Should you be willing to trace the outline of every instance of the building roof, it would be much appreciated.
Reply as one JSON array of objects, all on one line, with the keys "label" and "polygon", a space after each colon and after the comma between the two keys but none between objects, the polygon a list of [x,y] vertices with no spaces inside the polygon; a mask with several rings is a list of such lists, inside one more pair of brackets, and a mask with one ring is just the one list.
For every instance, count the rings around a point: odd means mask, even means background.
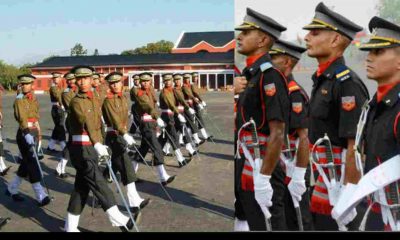
[{"label": "building roof", "polygon": [[234,31],[217,31],[213,32],[184,32],[178,43],[175,48],[191,48],[203,41],[206,42],[215,47],[222,47],[234,40]]},{"label": "building roof", "polygon": [[65,57],[53,57],[32,67],[33,68],[64,67],[70,67],[80,65],[100,66],[131,65],[135,66],[146,65],[156,65],[179,64],[189,64],[200,63],[208,64],[206,63],[215,64],[234,64],[234,51],[222,53],[213,53],[205,52],[178,54],[146,54],[125,56],[119,55],[86,56],[72,57],[71,56]]}]

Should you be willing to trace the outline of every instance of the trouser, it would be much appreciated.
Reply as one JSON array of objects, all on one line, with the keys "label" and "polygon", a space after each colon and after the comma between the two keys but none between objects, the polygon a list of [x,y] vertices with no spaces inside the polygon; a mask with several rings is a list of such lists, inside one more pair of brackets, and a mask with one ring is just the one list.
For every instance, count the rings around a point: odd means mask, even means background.
[{"label": "trouser", "polygon": [[137,113],[136,112],[135,108],[133,107],[136,105],[132,105],[131,110],[131,114],[132,112],[133,118],[132,123],[129,131],[131,134],[135,134],[138,128],[139,128],[140,120]]},{"label": "trouser", "polygon": [[[187,133],[187,131],[183,132],[184,125],[185,126],[187,125],[184,123],[182,123],[178,120],[180,119],[175,119],[175,129],[176,129],[178,133],[183,135],[183,140],[184,144],[192,143],[192,141],[190,137]],[[188,124],[188,120],[186,117],[187,122]]]},{"label": "trouser", "polygon": [[192,114],[187,110],[185,110],[184,113],[184,115],[187,121],[187,124],[191,130],[193,134],[198,133],[199,131],[195,123],[195,120]]},{"label": "trouser", "polygon": [[[265,217],[260,207],[255,198],[254,191],[244,191],[241,187],[241,181],[236,179],[235,183],[237,183],[235,192],[236,196],[235,209],[235,216],[240,220],[247,220],[251,232],[252,231],[267,231]],[[269,208],[271,215],[272,230],[277,231],[282,231],[287,230],[286,224],[284,204],[285,190],[285,186],[284,181],[285,175],[283,170],[278,163],[272,174],[270,182],[273,189],[273,195],[272,200],[273,206]],[[236,172],[235,177],[240,177],[244,164],[244,157],[242,157]]]},{"label": "trouser", "polygon": [[5,155],[4,150],[3,139],[3,135],[2,131],[3,131],[1,127],[0,129],[0,157],[4,157]]},{"label": "trouser", "polygon": [[200,108],[198,104],[195,104],[196,117],[198,121],[197,124],[198,128],[200,129],[205,128],[205,124],[203,118],[203,110],[201,109]]},{"label": "trouser", "polygon": [[64,124],[65,113],[64,112],[62,109],[56,106],[53,106],[51,110],[51,115],[55,126],[52,132],[51,139],[58,141],[65,141],[66,139],[66,134]]},{"label": "trouser", "polygon": [[105,140],[106,145],[110,147],[112,151],[112,155],[111,159],[112,163],[112,168],[115,174],[120,171],[121,176],[121,180],[124,186],[137,181],[137,177],[133,168],[132,162],[129,157],[127,152],[125,150],[126,145],[125,141],[122,136],[118,136],[113,133],[108,133]]},{"label": "trouser", "polygon": [[70,144],[69,149],[71,157],[71,162],[76,170],[76,174],[74,186],[74,189],[71,194],[68,207],[68,212],[75,215],[80,215],[84,209],[90,190],[99,201],[104,211],[106,211],[117,204],[112,192],[108,186],[106,181],[98,165],[98,156],[93,146],[83,146]]},{"label": "trouser", "polygon": [[[153,152],[153,162],[154,166],[162,165],[164,162],[164,158],[162,152],[162,148],[156,135],[156,123],[154,122],[142,122],[140,126],[140,130],[142,134],[142,139],[141,144],[138,150],[142,157],[143,157],[144,159],[148,152],[149,148],[151,148]],[[135,161],[141,161],[140,159],[140,155],[137,153],[135,156]]]},{"label": "trouser", "polygon": [[[31,148],[27,143],[23,134],[20,128],[17,132],[16,138],[18,147],[22,157],[22,159],[19,166],[17,171],[17,175],[21,178],[28,178],[29,182],[33,184],[34,183],[40,182],[42,179],[39,168],[38,163]],[[31,129],[30,134],[34,137],[36,145],[35,148],[37,149],[38,136],[38,132],[37,129]]]},{"label": "trouser", "polygon": [[[285,213],[286,223],[289,231],[298,231],[299,229],[296,212],[293,203],[292,197],[286,185],[285,190],[285,204],[284,202],[285,208]],[[313,223],[312,215],[310,211],[310,196],[308,188],[304,194],[303,193],[302,199],[299,203],[302,217],[302,222],[304,231],[310,231],[314,230]]]},{"label": "trouser", "polygon": [[[164,121],[166,125],[166,129],[165,129],[170,136],[171,138],[170,143],[173,149],[173,150],[177,150],[179,147],[179,139],[177,131],[175,127],[175,121],[179,121],[179,119],[174,119],[174,116],[172,115],[164,114],[164,112],[161,116],[162,120]],[[159,136],[161,146],[163,147],[168,140],[169,140],[167,136],[163,136],[163,134],[161,134],[160,137]]]}]

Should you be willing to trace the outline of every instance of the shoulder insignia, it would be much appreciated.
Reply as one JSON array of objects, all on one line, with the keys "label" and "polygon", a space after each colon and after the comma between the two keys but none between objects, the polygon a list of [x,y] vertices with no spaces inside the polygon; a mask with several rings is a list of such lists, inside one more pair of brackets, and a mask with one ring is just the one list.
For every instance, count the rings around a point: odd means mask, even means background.
[{"label": "shoulder insignia", "polygon": [[341,67],[340,65],[336,71],[336,79],[341,82],[346,80],[350,78],[351,77],[350,75],[351,71],[346,66],[342,65]]},{"label": "shoulder insignia", "polygon": [[263,72],[273,67],[273,66],[270,62],[266,62],[260,65],[260,67],[261,71]]},{"label": "shoulder insignia", "polygon": [[292,82],[289,82],[288,86],[289,94],[293,92],[297,91],[301,89],[295,81],[290,81]]},{"label": "shoulder insignia", "polygon": [[302,112],[303,110],[303,106],[302,102],[293,102],[292,105],[292,111],[298,114]]},{"label": "shoulder insignia", "polygon": [[344,96],[346,97],[342,97],[342,109],[346,111],[353,111],[351,110],[355,109],[356,105],[355,96]]},{"label": "shoulder insignia", "polygon": [[268,84],[264,86],[264,90],[267,96],[271,97],[275,95],[276,93],[276,87],[274,83],[270,83],[272,84]]},{"label": "shoulder insignia", "polygon": [[23,99],[24,98],[24,94],[22,93],[21,93],[17,95],[16,98],[17,99]]}]

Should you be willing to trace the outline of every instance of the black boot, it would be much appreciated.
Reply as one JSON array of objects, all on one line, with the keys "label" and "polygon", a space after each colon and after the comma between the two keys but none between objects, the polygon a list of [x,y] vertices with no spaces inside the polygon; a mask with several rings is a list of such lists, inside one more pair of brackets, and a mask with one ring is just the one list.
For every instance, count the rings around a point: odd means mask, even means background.
[{"label": "black boot", "polygon": [[52,201],[50,199],[47,195],[42,201],[37,204],[41,207],[43,207],[47,205]]},{"label": "black boot", "polygon": [[0,229],[10,221],[10,218],[1,218],[0,216]]},{"label": "black boot", "polygon": [[150,198],[147,198],[145,199],[141,202],[139,207],[131,207],[130,209],[132,214],[136,214],[144,208],[150,203]]},{"label": "black boot", "polygon": [[12,166],[10,166],[8,167],[1,172],[0,171],[0,176],[4,176],[8,174],[7,173]]},{"label": "black boot", "polygon": [[165,186],[174,181],[174,180],[176,176],[177,175],[174,175],[170,177],[165,181],[161,183],[163,184],[161,185]]},{"label": "black boot", "polygon": [[7,188],[5,194],[8,196],[12,196],[10,197],[14,200],[13,201],[17,202],[21,202],[24,201],[24,198],[18,194],[11,194],[8,190]]},{"label": "black boot", "polygon": [[[121,226],[119,227],[122,232],[128,232],[133,229],[134,225],[134,224],[130,217],[129,219],[125,226]],[[140,215],[141,215],[140,211],[135,214],[132,213],[132,215],[136,224],[137,224],[140,219]]]}]

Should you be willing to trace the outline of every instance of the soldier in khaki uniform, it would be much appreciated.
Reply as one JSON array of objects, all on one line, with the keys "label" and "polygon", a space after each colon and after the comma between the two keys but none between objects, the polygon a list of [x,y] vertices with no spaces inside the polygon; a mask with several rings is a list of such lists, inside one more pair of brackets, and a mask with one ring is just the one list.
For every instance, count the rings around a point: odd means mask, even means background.
[{"label": "soldier in khaki uniform", "polygon": [[15,178],[10,182],[5,194],[11,196],[14,201],[23,201],[24,199],[19,195],[18,190],[23,178],[27,178],[32,185],[39,206],[44,206],[50,203],[50,199],[44,190],[40,182],[42,179],[37,159],[36,160],[32,148],[35,148],[38,142],[40,132],[39,129],[39,105],[37,100],[32,91],[32,87],[33,83],[36,78],[29,74],[18,76],[19,83],[21,86],[21,92],[17,97],[14,103],[14,116],[19,125],[16,137],[18,147],[22,157],[22,159]]},{"label": "soldier in khaki uniform", "polygon": [[191,75],[192,79],[191,90],[194,97],[194,105],[196,113],[196,117],[198,120],[198,127],[200,132],[203,136],[203,138],[208,140],[212,138],[213,136],[211,135],[209,136],[206,131],[205,127],[205,123],[203,119],[203,112],[206,106],[206,102],[200,97],[200,94],[198,86],[198,82],[199,74],[195,72],[191,74],[185,78],[185,77],[183,78],[190,82],[190,76]]},{"label": "soldier in khaki uniform", "polygon": [[[65,120],[65,124],[64,124],[67,132],[69,132],[69,108],[70,102],[72,99],[76,94],[78,90],[76,85],[75,84],[76,80],[74,74],[70,73],[68,73],[64,75],[64,79],[65,78],[67,83],[67,87],[63,92],[61,96],[64,109],[66,110],[67,116]],[[56,169],[56,176],[60,178],[67,178],[68,176],[65,171],[66,164],[67,164],[70,157],[68,149],[66,146],[63,150],[63,156],[61,160],[59,162]],[[71,135],[69,133],[68,143],[71,142],[71,138],[70,140]]]},{"label": "soldier in khaki uniform", "polygon": [[140,119],[136,110],[136,95],[138,91],[140,88],[140,80],[139,75],[135,74],[136,75],[133,75],[134,84],[130,91],[130,98],[132,103],[131,107],[132,121],[133,121],[131,127],[129,131],[131,134],[135,134],[138,129],[140,121]]},{"label": "soldier in khaki uniform", "polygon": [[140,148],[138,150],[140,152],[135,155],[134,162],[134,167],[136,172],[137,170],[138,162],[142,162],[139,153],[144,157],[145,157],[148,152],[149,148],[151,148],[154,154],[153,161],[153,165],[156,166],[159,177],[163,185],[165,185],[171,182],[175,179],[175,175],[173,176],[169,176],[166,171],[164,167],[164,158],[162,154],[162,149],[156,135],[156,127],[164,128],[166,123],[160,118],[159,114],[156,109],[156,102],[153,98],[153,94],[151,92],[151,86],[152,74],[146,72],[139,75],[140,79],[141,89],[139,89],[136,96],[137,112],[141,119],[140,126],[140,130],[142,134],[142,139]]},{"label": "soldier in khaki uniform", "polygon": [[4,162],[4,155],[5,157],[4,150],[3,141],[2,130],[3,126],[2,103],[2,97],[4,90],[3,86],[0,83],[0,176],[5,176],[11,167],[12,166],[7,167]]},{"label": "soldier in khaki uniform", "polygon": [[[193,121],[193,116],[195,113],[194,109],[192,109],[186,101],[185,102],[184,95],[182,89],[182,78],[183,80],[182,74],[174,74],[173,76],[175,85],[174,88],[174,93],[176,101],[177,107],[180,113],[183,114],[186,120],[186,124],[192,129],[198,129],[193,125],[195,125]],[[176,129],[180,130],[179,138],[181,141],[181,138],[184,143],[186,148],[191,156],[193,156],[197,154],[197,150],[193,149],[191,142],[192,141],[190,137],[183,130],[183,126],[184,128],[185,124],[183,124],[179,121],[176,121]],[[204,142],[204,140],[200,140],[197,136],[197,142],[195,142],[196,144]]]},{"label": "soldier in khaki uniform", "polygon": [[52,151],[56,151],[56,143],[59,143],[62,151],[66,145],[66,135],[64,125],[65,117],[64,110],[65,110],[62,104],[61,95],[64,90],[62,87],[62,74],[58,72],[52,72],[52,78],[53,82],[50,91],[50,97],[52,106],[51,113],[52,118],[55,126],[52,133],[50,141],[49,141],[47,150]]},{"label": "soldier in khaki uniform", "polygon": [[100,171],[98,162],[100,158],[105,158],[109,157],[109,152],[107,147],[102,144],[101,125],[101,113],[98,101],[91,90],[92,86],[92,77],[94,69],[88,66],[76,66],[71,71],[75,76],[79,91],[71,101],[70,106],[70,116],[69,120],[70,126],[70,132],[72,141],[68,144],[72,164],[76,170],[76,175],[73,192],[71,193],[65,225],[65,231],[70,232],[79,232],[78,225],[80,216],[86,204],[90,190],[100,202],[103,209],[106,213],[113,226],[118,227],[124,232],[125,226],[129,229],[133,229],[133,223],[131,219],[121,213],[118,208],[113,194],[107,185],[106,181]]},{"label": "soldier in khaki uniform", "polygon": [[168,140],[172,146],[178,161],[179,166],[182,167],[188,164],[192,159],[185,159],[182,154],[179,148],[179,141],[177,132],[175,128],[175,121],[179,121],[181,124],[185,124],[186,120],[182,114],[179,111],[176,105],[176,100],[174,94],[172,82],[173,78],[173,74],[165,74],[162,76],[165,87],[161,92],[159,98],[160,105],[161,111],[161,117],[166,124],[166,130],[170,137],[171,137],[170,142],[166,136],[160,139],[161,146],[164,146]]},{"label": "soldier in khaki uniform", "polygon": [[[190,107],[190,108],[194,109],[197,103],[195,98],[191,89],[190,78],[190,74],[184,74],[183,77],[183,81],[182,90],[184,97],[185,100]],[[195,113],[191,113],[187,114],[187,116],[193,124],[189,124],[192,131],[194,140],[197,145],[201,145],[206,141],[204,140],[200,140],[198,136],[199,129],[198,128],[196,124],[194,124],[196,121],[195,117],[196,115],[196,111]],[[209,138],[205,130],[203,131],[206,136],[206,138]]]},{"label": "soldier in khaki uniform", "polygon": [[93,91],[100,101],[100,105],[101,107],[103,103],[108,91],[108,85],[106,85],[106,83],[101,84],[101,78],[100,73],[94,73],[93,76],[93,81],[92,83]]},{"label": "soldier in khaki uniform", "polygon": [[104,78],[109,83],[111,91],[108,93],[103,104],[102,111],[107,127],[107,132],[105,142],[111,149],[113,154],[111,159],[114,172],[120,172],[122,182],[127,189],[128,201],[132,212],[136,214],[148,204],[150,199],[142,199],[139,195],[136,189],[135,183],[137,179],[132,163],[127,153],[126,148],[136,143],[133,137],[129,135],[127,127],[128,119],[128,103],[126,98],[123,94],[122,74],[117,72],[112,72]]}]

